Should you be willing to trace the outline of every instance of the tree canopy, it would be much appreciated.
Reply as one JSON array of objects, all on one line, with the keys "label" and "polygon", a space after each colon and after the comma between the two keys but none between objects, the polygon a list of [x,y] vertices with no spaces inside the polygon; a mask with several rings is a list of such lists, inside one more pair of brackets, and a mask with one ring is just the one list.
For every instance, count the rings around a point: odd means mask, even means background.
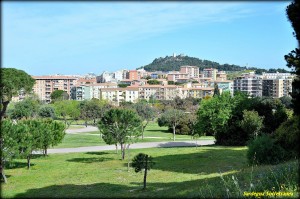
[{"label": "tree canopy", "polygon": [[1,79],[0,83],[1,101],[2,105],[1,106],[1,111],[0,118],[1,116],[2,118],[5,113],[8,103],[11,101],[12,97],[18,95],[20,91],[22,91],[26,93],[31,92],[34,85],[35,81],[32,77],[22,70],[20,70],[13,68],[1,68]]},{"label": "tree canopy", "polygon": [[121,144],[122,158],[124,161],[125,155],[126,143],[128,148],[131,143],[136,142],[136,140],[141,134],[141,130],[142,122],[140,118],[137,113],[132,110],[115,108],[112,108],[106,112],[98,124],[98,127],[104,141],[108,144]]}]

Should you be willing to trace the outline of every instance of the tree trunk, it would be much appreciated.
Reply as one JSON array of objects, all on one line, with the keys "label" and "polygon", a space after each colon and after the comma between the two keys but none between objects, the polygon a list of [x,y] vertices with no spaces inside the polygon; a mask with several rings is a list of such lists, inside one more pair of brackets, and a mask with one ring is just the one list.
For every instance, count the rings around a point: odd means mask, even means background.
[{"label": "tree trunk", "polygon": [[115,144],[116,150],[116,154],[118,154],[118,147],[117,143]]},{"label": "tree trunk", "polygon": [[44,147],[44,156],[47,156],[47,147]]},{"label": "tree trunk", "polygon": [[27,168],[30,169],[30,155],[28,155],[27,158]]},{"label": "tree trunk", "polygon": [[1,171],[1,178],[3,178],[4,183],[7,183],[7,179],[4,173],[4,162],[1,157],[0,173]]},{"label": "tree trunk", "polygon": [[176,125],[173,125],[173,141],[175,141],[175,131],[176,133],[175,129]]},{"label": "tree trunk", "polygon": [[145,127],[143,125],[142,127],[142,141],[144,138],[144,131]]},{"label": "tree trunk", "polygon": [[10,101],[2,101],[2,109],[0,113],[2,114],[0,114],[1,120],[3,118],[6,111],[8,105]]},{"label": "tree trunk", "polygon": [[125,145],[121,143],[121,147],[122,159],[123,161],[125,158]]},{"label": "tree trunk", "polygon": [[145,163],[145,167],[144,178],[144,185],[143,189],[146,189],[146,182],[147,174],[148,160],[148,155],[146,155]]},{"label": "tree trunk", "polygon": [[130,160],[130,149],[129,151],[130,144],[127,145],[128,155],[128,166],[127,164],[128,167],[127,168],[129,173]]}]

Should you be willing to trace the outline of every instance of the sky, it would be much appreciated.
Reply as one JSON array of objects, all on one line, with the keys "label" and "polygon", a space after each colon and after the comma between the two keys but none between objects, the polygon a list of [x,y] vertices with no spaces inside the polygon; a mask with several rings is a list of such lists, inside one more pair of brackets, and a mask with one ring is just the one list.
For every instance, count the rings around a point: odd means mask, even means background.
[{"label": "sky", "polygon": [[98,75],[105,71],[112,72],[123,69],[134,69],[149,64],[156,58],[180,54],[218,62],[260,68],[287,68],[284,56],[297,47],[296,39],[293,35],[293,28],[287,18],[285,10],[290,1],[272,2],[247,2],[242,1],[226,2],[181,2],[175,1],[167,2],[58,2],[2,2],[2,67],[22,69],[30,75],[71,74],[86,74],[92,72]]}]

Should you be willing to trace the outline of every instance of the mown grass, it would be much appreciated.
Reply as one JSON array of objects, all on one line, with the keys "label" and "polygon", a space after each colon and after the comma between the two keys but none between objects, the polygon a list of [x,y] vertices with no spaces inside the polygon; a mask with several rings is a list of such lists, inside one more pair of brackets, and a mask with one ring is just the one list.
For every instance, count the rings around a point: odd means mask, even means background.
[{"label": "mown grass", "polygon": [[[52,148],[71,148],[78,147],[93,146],[97,146],[106,145],[104,141],[100,138],[100,133],[98,132],[82,132],[84,133],[76,134],[67,134],[61,143],[54,147]],[[147,126],[144,133],[144,139],[138,139],[137,142],[153,142],[172,141],[173,139],[173,134],[169,132],[168,133],[167,127],[159,127],[157,123],[155,122],[150,122]],[[192,140],[192,137],[188,135],[176,135],[176,139],[177,141],[181,141]],[[203,136],[199,138],[197,139],[200,140],[214,139],[213,136]]]},{"label": "mown grass", "polygon": [[[270,170],[277,174],[276,168],[290,168],[290,173],[293,177],[291,180],[289,176],[287,182],[292,183],[295,178],[297,183],[298,177],[297,162],[290,162],[277,166],[271,166],[251,167],[247,165],[246,154],[246,147],[224,147],[212,146],[210,147],[198,147],[162,148],[140,149],[130,150],[130,154],[131,158],[140,152],[148,154],[154,158],[155,164],[148,174],[146,191],[142,190],[143,173],[135,173],[132,167],[127,171],[127,159],[124,161],[120,160],[120,154],[117,154],[113,151],[63,154],[52,154],[45,158],[40,156],[32,160],[33,165],[30,170],[26,170],[26,160],[17,160],[15,166],[5,171],[8,177],[8,183],[2,186],[2,197],[51,198],[49,197],[64,198],[75,198],[82,197],[86,198],[95,197],[109,197],[113,198],[128,197],[154,197],[158,198],[175,197],[214,197],[227,197],[226,189],[229,189],[231,196],[239,196],[234,187],[229,182],[233,175],[238,179],[241,191],[248,190],[250,182],[251,176],[253,176],[252,182],[256,185],[256,180],[264,180],[256,177],[260,174],[267,175]],[[271,191],[273,187],[277,187],[275,180],[270,180],[264,188]],[[224,185],[224,181],[220,178],[220,173],[227,182],[227,186]],[[289,185],[278,177],[279,183]]]}]

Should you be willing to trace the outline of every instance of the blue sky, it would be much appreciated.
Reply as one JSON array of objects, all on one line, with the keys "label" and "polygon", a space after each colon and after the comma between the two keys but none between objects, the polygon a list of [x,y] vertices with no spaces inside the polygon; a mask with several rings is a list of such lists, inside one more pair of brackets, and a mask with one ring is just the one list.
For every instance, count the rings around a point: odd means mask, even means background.
[{"label": "blue sky", "polygon": [[243,66],[247,65],[262,68],[287,68],[283,56],[298,46],[291,26],[286,16],[285,10],[290,1],[275,2],[179,2],[172,2],[22,2],[2,2],[2,66],[21,69],[32,75],[63,74],[85,74],[91,72],[99,74],[106,70],[111,72],[121,69],[133,69],[151,63],[155,58],[182,53],[186,55],[218,62],[222,64],[229,63]]}]

